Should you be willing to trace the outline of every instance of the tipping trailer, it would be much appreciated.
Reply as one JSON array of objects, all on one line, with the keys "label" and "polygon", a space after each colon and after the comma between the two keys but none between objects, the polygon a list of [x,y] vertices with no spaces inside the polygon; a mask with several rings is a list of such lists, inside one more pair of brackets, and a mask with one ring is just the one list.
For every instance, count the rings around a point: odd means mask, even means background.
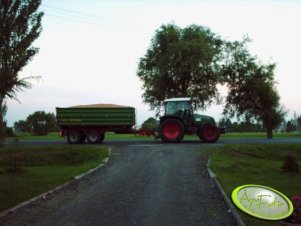
[{"label": "tipping trailer", "polygon": [[99,143],[103,141],[105,136],[105,132],[109,131],[123,133],[132,133],[132,128],[135,124],[135,108],[131,107],[109,104],[94,104],[92,105],[82,105],[66,108],[56,108],[56,117],[57,123],[61,130],[61,134],[60,135],[67,138],[68,143],[72,144],[76,144],[83,143],[86,139],[89,143],[94,144]]}]

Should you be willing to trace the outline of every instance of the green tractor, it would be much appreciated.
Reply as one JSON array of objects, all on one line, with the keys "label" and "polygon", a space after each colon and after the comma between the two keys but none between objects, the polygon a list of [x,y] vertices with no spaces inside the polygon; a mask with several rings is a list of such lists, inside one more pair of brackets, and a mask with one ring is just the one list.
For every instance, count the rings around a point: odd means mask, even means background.
[{"label": "green tractor", "polygon": [[197,134],[201,140],[207,143],[212,143],[216,142],[219,138],[220,134],[226,133],[224,128],[217,128],[214,118],[209,116],[194,114],[193,109],[191,105],[191,98],[186,97],[184,98],[173,98],[165,100],[165,114],[160,118],[160,122],[158,130],[159,136],[164,142],[181,142],[185,134]]}]

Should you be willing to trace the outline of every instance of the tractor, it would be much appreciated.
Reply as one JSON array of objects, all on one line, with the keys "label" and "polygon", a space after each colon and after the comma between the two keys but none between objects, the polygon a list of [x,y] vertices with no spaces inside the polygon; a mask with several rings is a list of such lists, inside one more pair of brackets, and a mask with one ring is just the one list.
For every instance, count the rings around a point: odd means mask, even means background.
[{"label": "tractor", "polygon": [[191,98],[187,97],[182,98],[176,98],[166,99],[164,102],[164,115],[160,118],[160,122],[158,130],[158,134],[162,141],[170,143],[181,142],[185,134],[197,134],[201,140],[207,143],[213,143],[218,140],[220,135],[225,133],[225,128],[218,128],[215,121],[212,117],[193,113],[193,108],[191,102]]}]

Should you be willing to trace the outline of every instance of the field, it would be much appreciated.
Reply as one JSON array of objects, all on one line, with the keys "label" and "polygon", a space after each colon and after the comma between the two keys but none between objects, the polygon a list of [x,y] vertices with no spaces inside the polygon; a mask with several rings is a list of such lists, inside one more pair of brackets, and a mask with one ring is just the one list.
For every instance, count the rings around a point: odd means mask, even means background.
[{"label": "field", "polygon": [[[236,145],[226,145],[222,147],[213,149],[210,153],[211,157],[211,167],[216,174],[225,191],[230,198],[232,192],[236,187],[247,184],[257,184],[271,187],[281,192],[290,198],[296,195],[301,195],[301,172],[293,173],[284,172],[281,168],[285,158],[288,154],[294,156],[299,162],[299,166],[301,166],[301,144],[287,145],[276,145],[272,144],[260,145]],[[266,226],[279,225],[279,223],[277,222],[261,220],[251,217],[238,210],[246,224],[252,226],[261,225]]]},{"label": "field", "polygon": [[70,145],[67,149],[65,145],[39,146],[25,146],[21,147],[12,145],[1,148],[0,153],[0,211],[6,209],[40,194],[45,192],[70,180],[75,176],[87,171],[92,168],[97,167],[108,154],[108,148],[101,146],[93,146],[89,145],[75,146]]}]

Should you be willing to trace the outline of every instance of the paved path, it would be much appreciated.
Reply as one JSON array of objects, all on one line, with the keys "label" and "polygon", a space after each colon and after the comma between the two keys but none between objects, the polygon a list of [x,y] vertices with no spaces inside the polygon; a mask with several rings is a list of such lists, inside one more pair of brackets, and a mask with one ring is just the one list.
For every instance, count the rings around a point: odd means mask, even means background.
[{"label": "paved path", "polygon": [[98,170],[85,178],[75,182],[57,193],[36,202],[11,214],[0,220],[0,226],[17,225],[32,225],[45,226],[106,225],[111,226],[120,225],[124,226],[131,225],[160,225],[164,226],[175,225],[179,226],[184,225],[211,225],[218,226],[237,225],[229,212],[219,192],[207,175],[206,166],[207,159],[202,152],[207,146],[206,144],[166,144],[158,143],[152,144],[134,143],[119,145],[112,148],[112,156],[107,166]]}]

